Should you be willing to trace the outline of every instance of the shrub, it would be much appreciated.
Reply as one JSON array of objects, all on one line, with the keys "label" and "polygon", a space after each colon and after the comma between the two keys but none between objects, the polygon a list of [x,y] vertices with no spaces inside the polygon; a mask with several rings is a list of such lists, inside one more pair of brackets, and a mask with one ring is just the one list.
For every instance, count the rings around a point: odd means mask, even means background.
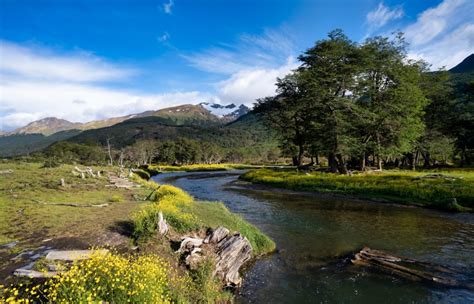
[{"label": "shrub", "polygon": [[54,158],[47,158],[44,162],[42,167],[45,168],[55,168],[60,166],[62,164]]},{"label": "shrub", "polygon": [[122,201],[122,197],[119,195],[112,195],[109,199],[110,202],[120,202]]}]

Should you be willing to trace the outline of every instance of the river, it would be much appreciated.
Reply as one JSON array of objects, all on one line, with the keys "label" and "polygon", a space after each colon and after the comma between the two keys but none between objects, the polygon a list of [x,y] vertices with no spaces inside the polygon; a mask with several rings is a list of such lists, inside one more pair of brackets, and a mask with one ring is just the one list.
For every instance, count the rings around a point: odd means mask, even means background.
[{"label": "river", "polygon": [[245,186],[237,180],[242,171],[205,173],[165,173],[152,178],[159,183],[169,183],[184,189],[199,200],[222,201],[232,211],[240,215],[271,237],[277,243],[277,252],[254,261],[244,269],[244,283],[236,302],[248,303],[474,303],[474,290],[445,288],[412,282],[385,274],[350,265],[345,257],[365,246],[399,255],[452,267],[464,270],[463,279],[474,280],[474,214],[453,214],[424,209],[347,199]]}]

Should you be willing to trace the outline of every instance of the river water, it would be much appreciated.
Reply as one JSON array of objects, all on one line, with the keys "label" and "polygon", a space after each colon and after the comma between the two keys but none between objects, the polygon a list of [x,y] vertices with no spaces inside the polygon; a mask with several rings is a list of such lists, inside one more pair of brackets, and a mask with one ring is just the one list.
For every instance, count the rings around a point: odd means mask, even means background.
[{"label": "river water", "polygon": [[424,261],[428,261],[458,269],[464,273],[460,279],[474,282],[474,214],[449,214],[431,210],[337,198],[312,194],[281,191],[264,188],[248,187],[237,180],[242,171],[209,173],[167,173],[153,177],[156,182],[176,185],[200,200],[221,201],[232,211],[240,215],[271,237],[277,243],[277,252],[259,259],[244,269],[244,284],[236,302],[250,303],[474,303],[474,290],[455,288],[447,288],[412,282],[349,264],[346,256],[365,246]]}]

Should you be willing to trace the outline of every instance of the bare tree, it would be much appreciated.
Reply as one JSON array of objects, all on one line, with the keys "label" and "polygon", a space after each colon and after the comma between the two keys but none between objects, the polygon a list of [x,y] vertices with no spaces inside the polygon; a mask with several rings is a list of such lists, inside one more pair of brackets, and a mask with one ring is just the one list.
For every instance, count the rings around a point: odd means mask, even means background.
[{"label": "bare tree", "polygon": [[108,156],[109,156],[109,165],[112,166],[113,166],[113,160],[111,151],[111,147],[110,140],[112,140],[108,137],[107,136],[106,140]]}]

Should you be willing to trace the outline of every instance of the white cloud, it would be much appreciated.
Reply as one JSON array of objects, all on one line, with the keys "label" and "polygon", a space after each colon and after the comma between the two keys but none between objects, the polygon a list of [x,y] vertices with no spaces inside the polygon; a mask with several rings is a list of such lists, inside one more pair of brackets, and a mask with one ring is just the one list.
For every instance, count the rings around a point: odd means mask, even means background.
[{"label": "white cloud", "polygon": [[28,48],[12,43],[5,41],[0,41],[0,73],[4,75],[9,74],[24,77],[47,80],[56,80],[74,82],[87,82],[108,81],[128,78],[136,72],[131,69],[118,67],[106,62],[102,59],[89,54],[81,53],[64,55],[53,53],[49,50],[40,47]]},{"label": "white cloud", "polygon": [[380,2],[377,8],[367,14],[366,19],[369,26],[369,31],[372,31],[382,27],[390,21],[399,19],[403,17],[404,12],[402,7],[398,7],[390,8],[384,5],[383,2]]},{"label": "white cloud", "polygon": [[[56,83],[25,80],[27,81],[1,81],[0,86],[1,97],[0,118],[1,123],[0,129],[8,130],[22,126],[34,120],[46,117],[54,116],[76,122],[84,122],[111,117],[119,116],[188,103],[197,103],[212,100],[214,96],[199,92],[182,92],[159,94],[137,94],[132,92],[113,90],[92,85],[73,83]],[[7,109],[14,109],[13,113],[4,111]]]},{"label": "white cloud", "polygon": [[255,103],[256,99],[268,96],[274,95],[276,88],[275,84],[277,77],[283,77],[289,73],[298,66],[294,59],[289,57],[287,63],[277,68],[272,68],[268,69],[262,68],[245,69],[235,73],[228,79],[219,83],[218,86],[218,96],[224,103],[228,103],[232,102],[237,103],[244,103],[249,106]]},{"label": "white cloud", "polygon": [[29,48],[6,41],[0,41],[0,130],[9,130],[23,126],[32,121],[46,117],[54,116],[76,122],[83,122],[135,113],[188,103],[198,103],[217,99],[210,94],[198,92],[175,92],[159,94],[153,94],[137,93],[125,88],[121,89],[110,88],[103,82],[112,83],[126,78],[132,74],[132,70],[113,65],[100,58],[85,54],[75,54],[63,55],[48,49],[35,47]]},{"label": "white cloud", "polygon": [[201,52],[183,56],[193,67],[208,72],[227,75],[232,75],[240,71],[259,68],[275,68],[285,64],[288,57],[293,56],[296,52],[292,37],[284,30],[277,31],[273,30],[265,30],[261,36],[242,34],[233,45],[223,44],[219,46],[215,46]]},{"label": "white cloud", "polygon": [[443,34],[448,30],[458,26],[460,22],[472,20],[472,13],[473,2],[470,0],[445,0],[437,6],[426,10],[419,15],[416,22],[405,29],[406,39],[413,45],[421,45],[429,42],[438,36]]},{"label": "white cloud", "polygon": [[168,32],[165,32],[157,38],[158,41],[162,43],[163,43],[167,42],[170,38],[170,36]]},{"label": "white cloud", "polygon": [[444,66],[449,69],[474,52],[474,18],[474,1],[468,0],[445,0],[437,6],[426,10],[419,15],[416,22],[406,27],[404,30],[407,41],[410,45],[409,57],[416,59],[423,59],[432,64],[432,69],[437,69]]},{"label": "white cloud", "polygon": [[163,3],[163,9],[166,14],[172,14],[172,8],[174,4],[174,1],[173,0],[169,0],[169,2],[165,3]]},{"label": "white cloud", "polygon": [[451,68],[459,63],[468,56],[474,52],[474,23],[463,26],[455,30],[441,39],[430,44],[424,47],[415,48],[407,55],[411,58],[416,59],[423,59],[431,63],[433,69],[438,69],[444,67],[448,69]]}]

